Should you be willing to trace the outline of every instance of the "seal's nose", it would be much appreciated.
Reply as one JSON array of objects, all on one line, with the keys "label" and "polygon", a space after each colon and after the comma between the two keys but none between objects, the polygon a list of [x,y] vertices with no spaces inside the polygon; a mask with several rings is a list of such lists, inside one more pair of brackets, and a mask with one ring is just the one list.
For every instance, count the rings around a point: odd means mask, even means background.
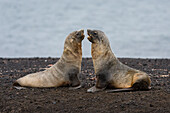
[{"label": "seal's nose", "polygon": [[84,34],[84,29],[82,29],[77,32],[81,32],[81,34]]}]

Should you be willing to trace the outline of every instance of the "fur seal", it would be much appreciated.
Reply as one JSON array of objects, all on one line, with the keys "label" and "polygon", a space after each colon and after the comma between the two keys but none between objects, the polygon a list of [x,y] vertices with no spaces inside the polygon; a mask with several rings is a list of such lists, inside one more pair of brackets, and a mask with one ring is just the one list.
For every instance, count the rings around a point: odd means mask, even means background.
[{"label": "fur seal", "polygon": [[84,38],[84,30],[79,30],[81,31],[75,31],[69,34],[65,40],[64,46],[64,50],[62,55],[60,59],[51,67],[43,71],[31,74],[25,75],[27,76],[22,77],[15,81],[13,85],[16,86],[35,87],[56,87],[69,85],[74,88],[79,88],[80,86],[80,82],[78,78],[78,74],[79,74],[81,70],[82,52],[81,43]]},{"label": "fur seal", "polygon": [[89,92],[103,91],[106,87],[114,88],[114,89],[107,91],[110,92],[125,91],[140,90],[146,90],[150,89],[151,82],[150,77],[146,73],[139,70],[134,69],[123,64],[117,59],[111,49],[109,41],[105,33],[99,30],[92,30],[88,29],[87,32],[88,36],[88,40],[92,43],[91,48],[91,52],[94,68],[97,80],[96,83],[97,84],[86,91]]}]

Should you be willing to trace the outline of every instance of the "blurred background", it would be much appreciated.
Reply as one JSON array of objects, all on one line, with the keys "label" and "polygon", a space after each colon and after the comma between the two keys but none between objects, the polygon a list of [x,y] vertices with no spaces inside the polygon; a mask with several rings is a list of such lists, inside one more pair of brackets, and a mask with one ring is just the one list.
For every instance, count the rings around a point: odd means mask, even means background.
[{"label": "blurred background", "polygon": [[[0,57],[60,57],[62,54],[64,45],[64,41],[66,37],[70,32],[81,29],[97,29],[101,30],[105,32],[110,41],[111,46],[112,50],[117,57],[147,58],[170,58],[170,1],[168,0],[99,0],[0,0]],[[83,57],[91,57],[91,45],[86,37],[83,41]]]}]

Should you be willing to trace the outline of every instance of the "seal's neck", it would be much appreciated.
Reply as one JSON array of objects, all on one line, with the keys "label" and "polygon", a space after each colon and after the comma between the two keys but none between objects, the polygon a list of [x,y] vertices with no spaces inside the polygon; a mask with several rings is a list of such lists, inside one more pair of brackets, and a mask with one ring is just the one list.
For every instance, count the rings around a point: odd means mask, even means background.
[{"label": "seal's neck", "polygon": [[94,69],[95,69],[95,73],[96,73],[104,69],[103,67],[107,67],[108,70],[109,65],[113,65],[117,63],[118,60],[117,59],[112,51],[110,47],[110,45],[106,46],[102,46],[99,44],[92,44],[91,52],[93,61]]},{"label": "seal's neck", "polygon": [[81,65],[82,56],[82,52],[81,43],[79,43],[75,46],[76,45],[72,46],[74,47],[66,46],[64,48],[63,54],[60,59],[64,61],[66,63],[71,63],[79,65]]},{"label": "seal's neck", "polygon": [[109,44],[108,43],[106,47],[106,45],[97,43],[96,45],[96,43],[92,43],[91,48],[91,54],[93,59],[96,60],[107,57],[108,55],[113,57],[115,60],[116,58],[114,54],[111,49]]}]

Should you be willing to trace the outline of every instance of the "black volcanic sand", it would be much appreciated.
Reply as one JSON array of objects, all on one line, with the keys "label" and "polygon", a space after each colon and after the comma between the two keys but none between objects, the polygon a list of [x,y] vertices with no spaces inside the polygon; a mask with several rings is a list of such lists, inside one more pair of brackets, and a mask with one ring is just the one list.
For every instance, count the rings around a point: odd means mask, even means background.
[{"label": "black volcanic sand", "polygon": [[54,64],[59,58],[16,58],[12,59],[0,58],[0,112],[4,113],[15,112],[46,112],[44,113],[53,112],[89,112],[113,112],[117,113],[124,112],[122,113],[132,112],[165,113],[170,113],[170,59],[138,59],[124,58],[120,58],[120,61],[129,66],[143,71],[148,73],[151,77],[152,83],[152,89],[148,91],[124,92],[110,93],[106,93],[105,91],[92,94],[93,93],[86,93],[86,90],[95,84],[95,80],[90,78],[95,77],[94,70],[91,58],[83,58],[82,65],[82,74],[80,74],[80,80],[86,85],[82,88],[77,90],[69,90],[68,87],[52,88],[32,88],[20,89],[13,88],[12,83],[17,79],[27,74],[36,72],[41,71],[50,66],[49,64]]}]

